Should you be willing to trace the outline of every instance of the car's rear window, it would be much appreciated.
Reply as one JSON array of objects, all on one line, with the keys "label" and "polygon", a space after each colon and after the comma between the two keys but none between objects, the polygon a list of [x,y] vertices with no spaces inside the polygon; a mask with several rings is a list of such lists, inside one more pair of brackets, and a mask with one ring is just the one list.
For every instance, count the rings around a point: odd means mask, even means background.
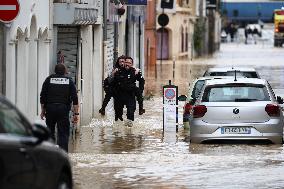
[{"label": "car's rear window", "polygon": [[233,84],[235,85],[224,85],[210,86],[205,89],[202,99],[203,102],[243,102],[262,101],[269,101],[270,99],[267,89],[264,85],[237,85]]},{"label": "car's rear window", "polygon": [[[238,71],[236,72],[238,77],[242,76],[240,77],[253,78],[258,78],[258,76],[256,72],[250,72]],[[212,76],[235,76],[235,72],[233,71],[229,71],[225,72],[213,72],[209,73],[211,77]]]}]

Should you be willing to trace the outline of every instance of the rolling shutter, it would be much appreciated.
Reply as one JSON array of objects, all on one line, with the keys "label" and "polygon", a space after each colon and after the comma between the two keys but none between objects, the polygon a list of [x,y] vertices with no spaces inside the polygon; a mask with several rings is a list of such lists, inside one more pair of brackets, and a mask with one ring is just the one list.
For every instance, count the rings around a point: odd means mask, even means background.
[{"label": "rolling shutter", "polygon": [[114,50],[113,52],[114,48],[114,27],[113,23],[111,23],[107,25],[107,40],[106,53],[105,70],[105,74],[106,76],[110,74],[112,72],[113,66],[113,56]]},{"label": "rolling shutter", "polygon": [[79,28],[75,27],[59,27],[58,30],[58,37],[57,54],[60,50],[61,51],[64,57],[64,64],[67,66],[68,70],[68,76],[72,78],[75,83],[78,83],[77,79],[78,73],[77,75],[78,69],[78,46],[79,32]]}]

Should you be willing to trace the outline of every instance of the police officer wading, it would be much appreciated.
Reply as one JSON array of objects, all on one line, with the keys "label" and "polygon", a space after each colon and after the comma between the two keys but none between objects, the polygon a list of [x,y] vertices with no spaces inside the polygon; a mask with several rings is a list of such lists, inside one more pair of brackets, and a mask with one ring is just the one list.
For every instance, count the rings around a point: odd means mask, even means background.
[{"label": "police officer wading", "polygon": [[71,78],[64,75],[67,71],[65,65],[60,63],[55,66],[55,74],[51,75],[47,77],[43,84],[42,89],[40,96],[41,107],[42,111],[40,116],[42,120],[46,116],[46,123],[48,127],[51,131],[52,137],[55,141],[55,127],[57,123],[58,137],[57,144],[67,152],[68,152],[69,130],[70,126],[69,113],[71,108],[71,104],[73,101],[74,112],[73,119],[74,123],[77,123],[79,114],[78,109],[79,109],[78,104],[78,98],[75,85]]},{"label": "police officer wading", "polygon": [[127,110],[127,118],[126,125],[128,126],[132,126],[132,121],[134,121],[134,113],[136,109],[136,101],[135,97],[136,87],[136,83],[137,79],[139,82],[139,79],[135,73],[136,70],[132,67],[132,63],[133,61],[131,57],[126,57],[124,67],[119,70],[119,71],[115,73],[114,78],[115,93],[114,98],[115,98],[114,102],[114,106],[116,113],[115,112],[116,120],[118,119],[116,118],[122,118],[123,111],[123,107],[126,106]]},{"label": "police officer wading", "polygon": [[109,101],[110,101],[114,94],[113,91],[113,77],[116,72],[122,67],[123,67],[125,60],[125,56],[123,55],[119,57],[118,58],[115,65],[114,69],[111,74],[111,75],[106,78],[103,83],[104,90],[105,92],[105,97],[103,101],[101,109],[100,108],[99,112],[101,115],[105,115],[105,109]]}]

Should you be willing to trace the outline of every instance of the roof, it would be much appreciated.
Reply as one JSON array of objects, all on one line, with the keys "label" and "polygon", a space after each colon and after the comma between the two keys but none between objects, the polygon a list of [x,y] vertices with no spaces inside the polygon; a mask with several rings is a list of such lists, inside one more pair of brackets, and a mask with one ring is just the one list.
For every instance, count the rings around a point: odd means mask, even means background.
[{"label": "roof", "polygon": [[243,67],[233,66],[231,67],[218,67],[208,68],[207,72],[222,72],[233,71],[238,70],[236,71],[249,72],[256,72],[256,70],[252,67]]},{"label": "roof", "polygon": [[227,78],[229,79],[224,79],[210,80],[206,81],[206,85],[212,85],[229,84],[235,83],[240,84],[251,84],[262,85],[266,85],[266,80],[262,79],[254,78],[237,78],[237,80],[236,82],[234,78]]},{"label": "roof", "polygon": [[195,81],[204,80],[220,79],[232,78],[235,76],[203,76],[205,77],[200,77],[195,79]]}]

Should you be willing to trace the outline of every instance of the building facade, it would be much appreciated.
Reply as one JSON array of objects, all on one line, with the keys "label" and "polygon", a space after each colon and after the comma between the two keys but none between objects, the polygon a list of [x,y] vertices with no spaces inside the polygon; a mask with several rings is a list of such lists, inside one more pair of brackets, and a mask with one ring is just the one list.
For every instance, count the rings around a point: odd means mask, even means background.
[{"label": "building facade", "polygon": [[[6,96],[13,103],[32,121],[39,119],[40,109],[39,98],[42,84],[47,76],[54,72],[55,65],[59,63],[64,63],[68,69],[68,75],[75,81],[78,92],[80,107],[81,125],[89,124],[93,117],[99,116],[98,111],[101,106],[104,95],[102,83],[103,79],[109,75],[112,70],[117,57],[123,54],[131,56],[134,58],[136,66],[143,69],[144,61],[144,24],[145,6],[131,7],[123,5],[123,1],[101,0],[56,0],[42,1],[32,0],[28,2],[23,0],[19,0],[20,6],[20,13],[14,21],[8,24],[0,23],[0,65],[1,69],[0,78],[0,92]],[[118,9],[122,4],[127,13],[118,15]]]},{"label": "building facade", "polygon": [[157,0],[157,17],[164,12],[164,13],[168,15],[169,19],[169,23],[163,28],[156,22],[157,29],[156,27],[157,36],[156,41],[157,52],[156,50],[157,59],[169,60],[170,59],[188,59],[191,55],[192,49],[191,51],[191,46],[192,46],[191,42],[193,31],[194,26],[192,20],[192,12],[191,1],[181,0],[174,1],[174,5],[172,9],[161,9],[161,0]]},{"label": "building facade", "polygon": [[97,0],[80,1],[76,0],[70,1],[62,0],[54,0],[53,7],[53,37],[52,44],[53,50],[52,63],[52,67],[59,63],[64,63],[68,69],[68,74],[74,81],[77,87],[80,105],[81,124],[88,124],[94,116],[95,110],[99,105],[98,105],[102,98],[102,91],[94,91],[101,88],[102,88],[103,68],[103,59],[102,52],[103,42],[102,38],[103,24],[103,0]]},{"label": "building facade", "polygon": [[147,5],[146,15],[145,32],[145,38],[144,42],[145,46],[144,50],[145,54],[145,65],[148,67],[154,66],[156,63],[156,22],[156,18],[155,20],[157,14],[156,5],[156,0],[151,0],[153,1],[149,1]]},{"label": "building facade", "polygon": [[128,6],[127,11],[127,16],[125,32],[125,41],[126,47],[125,46],[126,54],[127,55],[133,58],[135,67],[141,69],[143,72],[144,68],[144,54],[145,24],[146,6],[142,5],[138,5],[140,6]]},{"label": "building facade", "polygon": [[39,115],[40,111],[39,100],[39,94],[41,89],[41,85],[45,78],[49,74],[50,64],[50,40],[51,35],[49,30],[51,25],[50,18],[50,1],[39,1],[33,0],[29,1],[19,0],[20,6],[20,12],[16,19],[11,23],[5,25],[5,47],[6,51],[5,56],[5,68],[6,72],[5,81],[5,95],[31,120],[36,119],[36,115]]}]

